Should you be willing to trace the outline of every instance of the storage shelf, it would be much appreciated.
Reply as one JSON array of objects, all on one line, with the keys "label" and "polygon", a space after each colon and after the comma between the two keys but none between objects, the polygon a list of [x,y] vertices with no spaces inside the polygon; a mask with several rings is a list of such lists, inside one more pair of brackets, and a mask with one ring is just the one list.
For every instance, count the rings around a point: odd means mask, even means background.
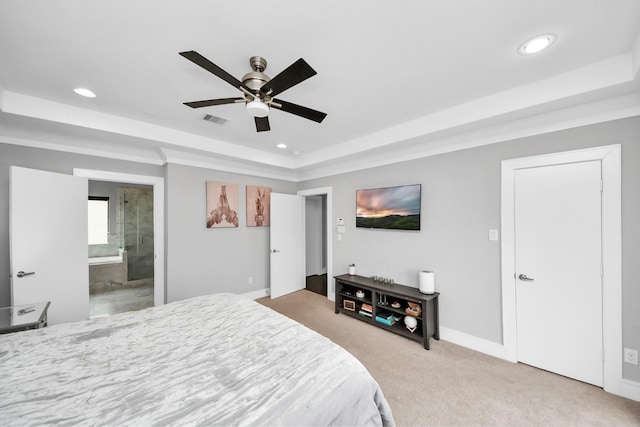
[{"label": "storage shelf", "polygon": [[[376,304],[377,308],[380,310],[384,310],[392,312],[392,313],[401,315],[403,317],[409,315],[405,312],[405,308],[400,308],[398,309],[394,308],[389,305],[384,305]],[[420,322],[422,318],[421,314],[420,316],[411,316],[414,317]]]},{"label": "storage shelf", "polygon": [[398,321],[397,323],[392,326],[388,326],[377,322],[376,323],[381,326],[385,329],[388,329],[395,333],[417,341],[422,342],[424,338],[419,326],[413,333],[407,329],[402,321]]},{"label": "storage shelf", "polygon": [[[368,323],[405,337],[423,343],[424,349],[429,349],[429,338],[439,339],[438,302],[439,293],[428,295],[420,293],[418,289],[398,284],[383,284],[362,276],[342,275],[335,277],[335,314],[342,313]],[[376,320],[375,316],[381,313],[386,313],[399,318],[394,325],[387,325]],[[421,316],[413,316],[406,314],[405,310],[409,302],[417,304],[421,307]],[[417,326],[413,333],[405,327],[404,320],[406,316],[416,318]],[[362,304],[368,304],[372,306],[372,317],[359,314]],[[344,300],[355,302],[355,311],[345,308]],[[365,298],[356,298],[355,293],[359,290],[365,293]],[[402,305],[398,308],[391,307],[391,303],[395,301]],[[385,299],[389,304],[379,304]]]}]

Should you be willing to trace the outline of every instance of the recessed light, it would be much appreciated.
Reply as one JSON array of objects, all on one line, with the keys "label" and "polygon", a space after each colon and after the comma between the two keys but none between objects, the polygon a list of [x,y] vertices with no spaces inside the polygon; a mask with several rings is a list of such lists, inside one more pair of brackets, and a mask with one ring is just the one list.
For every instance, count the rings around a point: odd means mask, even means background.
[{"label": "recessed light", "polygon": [[91,90],[84,88],[78,88],[74,89],[74,92],[82,96],[92,98],[96,97],[95,92],[94,94]]},{"label": "recessed light", "polygon": [[276,147],[282,149],[287,148],[287,145],[283,143],[278,143]]},{"label": "recessed light", "polygon": [[543,34],[535,37],[529,40],[522,44],[518,50],[519,53],[523,55],[528,55],[537,53],[547,48],[553,44],[556,40],[556,36],[553,34]]}]

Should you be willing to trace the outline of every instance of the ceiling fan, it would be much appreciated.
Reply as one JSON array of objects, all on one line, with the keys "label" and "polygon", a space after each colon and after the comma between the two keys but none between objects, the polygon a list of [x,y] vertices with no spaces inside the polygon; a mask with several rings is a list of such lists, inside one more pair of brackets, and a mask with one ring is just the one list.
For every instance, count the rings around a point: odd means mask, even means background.
[{"label": "ceiling fan", "polygon": [[240,81],[195,51],[186,51],[178,53],[182,56],[210,72],[243,92],[243,97],[213,99],[183,103],[189,107],[196,108],[235,103],[245,103],[247,111],[254,117],[257,132],[270,131],[268,116],[270,108],[274,108],[320,123],[326,117],[325,113],[275,98],[275,96],[317,74],[309,64],[301,58],[273,78],[268,77],[264,72],[268,62],[260,56],[251,57],[249,61],[253,71],[246,74]]}]

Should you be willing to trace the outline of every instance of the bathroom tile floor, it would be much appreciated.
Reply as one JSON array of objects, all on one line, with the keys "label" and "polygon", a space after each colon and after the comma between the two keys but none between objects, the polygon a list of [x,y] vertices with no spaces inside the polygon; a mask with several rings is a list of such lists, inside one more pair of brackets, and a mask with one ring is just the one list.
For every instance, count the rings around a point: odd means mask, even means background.
[{"label": "bathroom tile floor", "polygon": [[140,310],[145,308],[152,307],[154,303],[154,295],[153,282],[136,285],[121,286],[117,288],[99,290],[90,292],[90,318],[101,317],[123,312]]}]

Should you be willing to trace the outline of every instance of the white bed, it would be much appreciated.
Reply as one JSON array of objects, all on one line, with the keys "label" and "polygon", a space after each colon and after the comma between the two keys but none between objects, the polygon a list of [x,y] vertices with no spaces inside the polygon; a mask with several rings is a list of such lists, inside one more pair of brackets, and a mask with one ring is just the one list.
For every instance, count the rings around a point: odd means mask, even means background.
[{"label": "white bed", "polygon": [[394,425],[391,410],[379,387],[361,363],[341,347],[304,326],[244,297],[231,294],[214,294],[135,312],[0,336],[0,417],[2,425],[351,425]]}]

